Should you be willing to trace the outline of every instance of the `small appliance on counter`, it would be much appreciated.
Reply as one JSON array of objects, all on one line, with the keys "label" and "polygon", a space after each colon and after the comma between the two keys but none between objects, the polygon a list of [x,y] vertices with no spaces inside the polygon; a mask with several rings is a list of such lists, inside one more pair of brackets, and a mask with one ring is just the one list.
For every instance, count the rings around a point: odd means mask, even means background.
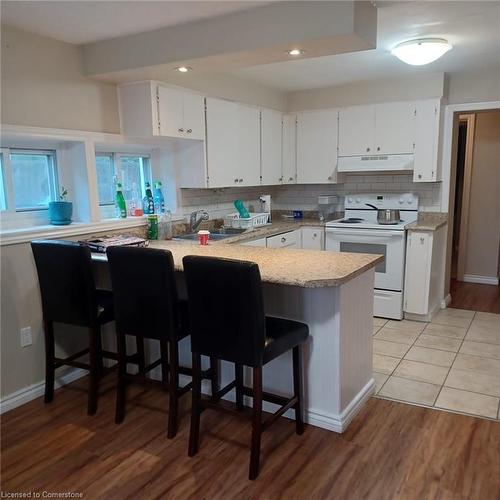
[{"label": "small appliance on counter", "polygon": [[335,212],[335,206],[337,202],[337,197],[332,195],[319,195],[318,198],[318,213],[320,221],[324,221],[330,219]]},{"label": "small appliance on counter", "polygon": [[77,242],[80,244],[89,247],[92,252],[105,253],[108,248],[114,246],[133,246],[142,247],[147,246],[147,242],[145,239],[133,236],[123,235],[115,235],[117,236],[112,236],[92,239],[88,240],[81,240]]}]

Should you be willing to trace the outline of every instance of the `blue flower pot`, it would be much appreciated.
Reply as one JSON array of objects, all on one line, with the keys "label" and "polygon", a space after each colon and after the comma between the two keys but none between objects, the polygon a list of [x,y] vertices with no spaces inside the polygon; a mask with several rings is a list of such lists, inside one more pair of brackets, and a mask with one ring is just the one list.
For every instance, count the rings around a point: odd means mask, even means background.
[{"label": "blue flower pot", "polygon": [[62,201],[54,201],[49,203],[49,216],[50,224],[55,225],[67,225],[71,224],[72,220],[72,215],[73,207],[72,202]]}]

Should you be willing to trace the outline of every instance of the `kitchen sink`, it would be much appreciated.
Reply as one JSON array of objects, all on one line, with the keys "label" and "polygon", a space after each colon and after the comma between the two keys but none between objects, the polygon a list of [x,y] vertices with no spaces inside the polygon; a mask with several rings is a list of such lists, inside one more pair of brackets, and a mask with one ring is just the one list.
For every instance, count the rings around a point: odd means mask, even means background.
[{"label": "kitchen sink", "polygon": [[[216,241],[225,239],[244,233],[247,229],[227,228],[221,228],[210,231],[210,240]],[[189,240],[194,241],[198,240],[198,233],[187,233],[189,234],[180,235],[172,239],[177,240]]]}]

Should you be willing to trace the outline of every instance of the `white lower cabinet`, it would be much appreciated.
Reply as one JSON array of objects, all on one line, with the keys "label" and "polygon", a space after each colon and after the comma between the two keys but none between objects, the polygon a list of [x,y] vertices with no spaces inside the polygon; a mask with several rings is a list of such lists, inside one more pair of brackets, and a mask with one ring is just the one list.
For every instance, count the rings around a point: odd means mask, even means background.
[{"label": "white lower cabinet", "polygon": [[324,250],[324,239],[325,231],[323,227],[302,227],[301,232],[302,242],[301,249],[320,250]]},{"label": "white lower cabinet", "polygon": [[266,238],[261,238],[259,239],[250,241],[242,243],[241,245],[246,246],[262,247],[266,247]]},{"label": "white lower cabinet", "polygon": [[300,230],[296,230],[284,233],[267,238],[267,248],[301,248],[301,235]]},{"label": "white lower cabinet", "polygon": [[443,298],[444,286],[442,279],[444,273],[446,246],[446,225],[435,231],[409,231],[407,238],[405,282],[404,287],[404,309],[405,315],[410,317],[419,316],[423,319],[430,319],[440,307]]}]

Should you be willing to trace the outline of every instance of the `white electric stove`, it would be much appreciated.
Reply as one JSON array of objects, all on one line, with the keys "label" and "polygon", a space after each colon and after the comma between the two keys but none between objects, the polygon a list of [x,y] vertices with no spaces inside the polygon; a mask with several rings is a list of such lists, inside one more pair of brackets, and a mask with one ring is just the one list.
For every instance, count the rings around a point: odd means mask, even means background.
[{"label": "white electric stove", "polygon": [[[376,266],[375,273],[374,302],[374,316],[398,319],[403,319],[403,300],[404,274],[406,247],[406,236],[405,227],[418,219],[418,196],[412,193],[388,193],[384,194],[363,194],[347,195],[345,199],[345,213],[344,218],[326,223],[326,250],[348,252],[379,254],[384,255],[384,261]],[[382,209],[400,209],[400,221],[394,224],[386,225],[377,223],[377,209],[369,205]]]}]

